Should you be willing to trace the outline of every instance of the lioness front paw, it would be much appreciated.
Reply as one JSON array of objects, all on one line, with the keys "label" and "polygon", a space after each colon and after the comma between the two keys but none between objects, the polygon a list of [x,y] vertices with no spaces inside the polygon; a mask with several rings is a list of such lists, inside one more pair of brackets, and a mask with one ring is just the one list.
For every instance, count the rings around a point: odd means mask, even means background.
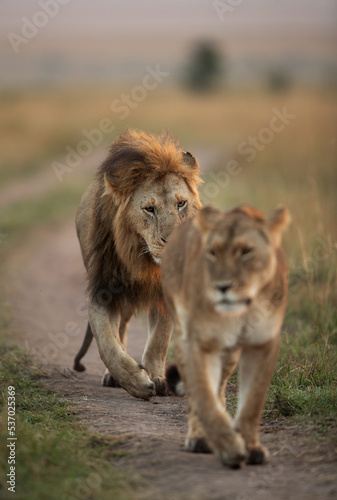
[{"label": "lioness front paw", "polygon": [[240,434],[236,433],[236,435],[231,438],[229,436],[219,439],[218,443],[214,446],[216,454],[224,465],[227,465],[234,469],[240,468],[244,462],[246,458],[246,448],[245,443],[243,439]]},{"label": "lioness front paw", "polygon": [[259,465],[268,463],[269,461],[270,456],[269,452],[267,448],[261,445],[258,445],[260,446],[249,448],[248,449],[248,453],[247,464],[255,465]]}]

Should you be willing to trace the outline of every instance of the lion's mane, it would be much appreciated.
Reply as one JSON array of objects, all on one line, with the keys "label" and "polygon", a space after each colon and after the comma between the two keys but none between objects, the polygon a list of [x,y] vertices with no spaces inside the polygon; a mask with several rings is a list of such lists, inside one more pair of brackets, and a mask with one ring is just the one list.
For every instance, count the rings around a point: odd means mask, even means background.
[{"label": "lion's mane", "polygon": [[[97,171],[97,189],[93,200],[91,228],[88,244],[89,248],[87,264],[88,276],[88,291],[90,300],[107,307],[112,311],[119,311],[129,303],[136,309],[145,309],[150,303],[164,310],[164,304],[161,286],[161,270],[148,253],[141,255],[144,242],[141,241],[128,209],[128,204],[133,192],[141,185],[150,187],[153,182],[162,181],[166,175],[173,173],[182,177],[195,197],[197,208],[200,204],[197,188],[200,181],[197,165],[194,158],[188,153],[184,153],[177,143],[169,135],[153,136],[142,132],[128,131],[117,139],[110,149],[108,157]],[[113,188],[114,195],[106,194],[106,182],[107,178]],[[119,258],[122,253],[123,259]]]}]

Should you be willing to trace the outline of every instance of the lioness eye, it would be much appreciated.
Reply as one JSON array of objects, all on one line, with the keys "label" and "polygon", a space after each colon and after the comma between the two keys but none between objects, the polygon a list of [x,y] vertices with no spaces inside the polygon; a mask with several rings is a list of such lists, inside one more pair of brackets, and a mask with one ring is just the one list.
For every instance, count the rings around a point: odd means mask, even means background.
[{"label": "lioness eye", "polygon": [[187,202],[182,200],[177,203],[177,207],[180,209],[185,207],[187,203]]},{"label": "lioness eye", "polygon": [[143,211],[144,209],[147,213],[152,214],[153,214],[155,210],[153,206],[148,206],[150,207],[144,207]]},{"label": "lioness eye", "polygon": [[216,254],[214,250],[213,249],[209,249],[208,253],[208,257],[211,261],[215,261],[216,259]]}]

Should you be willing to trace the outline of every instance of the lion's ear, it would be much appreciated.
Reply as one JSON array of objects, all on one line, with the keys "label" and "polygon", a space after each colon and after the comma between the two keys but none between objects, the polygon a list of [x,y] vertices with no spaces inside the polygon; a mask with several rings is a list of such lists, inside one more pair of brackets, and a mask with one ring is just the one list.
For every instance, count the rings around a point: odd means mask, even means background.
[{"label": "lion's ear", "polygon": [[187,151],[183,151],[182,154],[182,160],[184,164],[189,166],[191,168],[197,170],[200,168],[196,159],[191,153]]},{"label": "lion's ear", "polygon": [[109,195],[114,197],[116,201],[118,201],[119,195],[118,191],[116,190],[114,185],[112,181],[107,175],[105,172],[104,177],[104,191],[102,195],[102,197]]},{"label": "lion's ear", "polygon": [[282,237],[282,233],[286,230],[289,225],[291,221],[291,217],[289,212],[286,208],[282,206],[278,206],[274,211],[269,214],[267,218],[267,222],[268,228],[272,237],[272,242],[274,246],[279,247],[281,243]]},{"label": "lion's ear", "polygon": [[207,205],[197,212],[193,222],[196,227],[203,232],[213,229],[215,225],[224,214],[210,205]]}]

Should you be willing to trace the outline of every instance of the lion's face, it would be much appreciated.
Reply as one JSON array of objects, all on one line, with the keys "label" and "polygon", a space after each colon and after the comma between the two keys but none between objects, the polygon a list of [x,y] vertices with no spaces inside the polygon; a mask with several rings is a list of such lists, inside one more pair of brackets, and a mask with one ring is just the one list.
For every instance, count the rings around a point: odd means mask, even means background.
[{"label": "lion's face", "polygon": [[[218,312],[244,312],[262,289],[272,278],[275,272],[276,260],[276,244],[284,225],[288,223],[288,216],[283,212],[273,212],[270,218],[265,219],[257,217],[253,217],[246,213],[237,211],[223,215],[215,210],[211,216],[212,220],[210,226],[199,225],[202,232],[203,246],[203,261],[206,270],[207,296]],[[275,214],[279,217],[279,221],[275,219]]]},{"label": "lion's face", "polygon": [[169,236],[174,227],[186,218],[194,214],[196,209],[196,199],[189,189],[184,179],[176,174],[169,174],[161,181],[153,182],[150,186],[144,185],[137,188],[131,197],[128,208],[128,217],[134,230],[140,236],[140,254],[144,255],[149,254],[156,264],[160,264],[162,251]]}]

